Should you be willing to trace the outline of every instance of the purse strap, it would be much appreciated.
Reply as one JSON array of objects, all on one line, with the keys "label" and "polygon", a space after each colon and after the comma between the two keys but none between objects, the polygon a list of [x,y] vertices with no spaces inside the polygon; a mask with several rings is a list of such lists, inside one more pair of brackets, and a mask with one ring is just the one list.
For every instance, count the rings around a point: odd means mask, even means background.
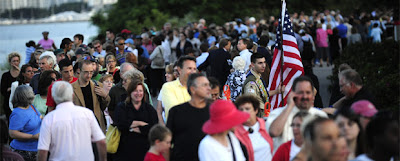
[{"label": "purse strap", "polygon": [[37,111],[35,109],[32,104],[31,106],[30,104],[30,107],[34,110],[37,115],[38,115]]},{"label": "purse strap", "polygon": [[236,161],[236,158],[233,145],[229,134],[228,132],[228,136],[227,134],[229,141],[232,151],[233,157],[233,161]]}]

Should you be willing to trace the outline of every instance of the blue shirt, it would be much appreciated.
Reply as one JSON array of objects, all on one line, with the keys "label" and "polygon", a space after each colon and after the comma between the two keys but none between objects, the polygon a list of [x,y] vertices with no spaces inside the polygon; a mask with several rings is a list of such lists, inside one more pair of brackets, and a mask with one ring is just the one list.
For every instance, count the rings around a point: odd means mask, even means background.
[{"label": "blue shirt", "polygon": [[118,49],[116,52],[116,58],[119,64],[121,64],[125,62],[126,61],[126,57],[127,53],[130,53],[130,51],[129,51],[125,49],[124,48],[124,53],[120,53]]},{"label": "blue shirt", "polygon": [[209,47],[211,47],[212,43],[215,42],[216,42],[216,38],[213,36],[211,36],[207,39]]},{"label": "blue shirt", "polygon": [[342,38],[346,38],[347,36],[347,29],[348,31],[347,26],[343,25],[345,24],[341,24],[337,26],[339,33],[338,31],[338,35]]},{"label": "blue shirt", "polygon": [[141,47],[143,50],[142,57],[149,59],[150,58],[149,54],[147,50],[144,46],[141,46]]},{"label": "blue shirt", "polygon": [[[14,108],[14,109],[10,116],[9,129],[10,130],[16,130],[25,133],[33,135],[38,134],[40,131],[41,120],[40,117],[40,113],[37,109],[33,110],[34,107],[31,104],[28,109]],[[14,139],[10,144],[11,147],[18,150],[31,151],[37,151],[38,141],[39,140],[20,140]]]},{"label": "blue shirt", "polygon": [[103,57],[107,56],[106,55],[106,51],[104,50],[102,50],[101,53],[98,53],[96,50],[93,54],[93,56],[98,57],[100,55]]}]

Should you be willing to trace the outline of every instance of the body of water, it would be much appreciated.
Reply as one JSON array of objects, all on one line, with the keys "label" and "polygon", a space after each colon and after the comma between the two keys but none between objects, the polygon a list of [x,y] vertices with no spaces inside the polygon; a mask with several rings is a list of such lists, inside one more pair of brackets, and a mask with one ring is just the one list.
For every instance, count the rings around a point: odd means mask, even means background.
[{"label": "body of water", "polygon": [[22,58],[21,65],[25,62],[25,55],[26,45],[25,45],[28,41],[33,40],[37,44],[39,40],[43,38],[42,33],[44,31],[49,31],[49,38],[54,40],[56,46],[58,49],[63,38],[69,38],[73,41],[73,36],[78,33],[84,35],[84,44],[88,44],[89,40],[91,40],[91,37],[97,36],[98,32],[98,27],[93,25],[87,21],[80,22],[68,22],[56,23],[34,24],[30,24],[8,25],[0,26],[0,63],[2,64],[7,63],[7,55],[12,52],[17,52],[21,54]]}]

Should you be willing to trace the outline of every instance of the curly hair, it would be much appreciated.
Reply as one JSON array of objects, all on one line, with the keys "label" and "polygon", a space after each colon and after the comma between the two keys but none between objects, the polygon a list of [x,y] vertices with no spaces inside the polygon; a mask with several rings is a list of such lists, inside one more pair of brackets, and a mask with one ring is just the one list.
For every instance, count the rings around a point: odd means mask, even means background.
[{"label": "curly hair", "polygon": [[232,66],[235,70],[244,70],[245,68],[245,64],[246,64],[244,59],[242,57],[238,56],[237,56],[233,59]]},{"label": "curly hair", "polygon": [[10,63],[12,58],[16,57],[20,58],[18,59],[21,60],[21,58],[20,54],[16,52],[13,52],[9,54],[8,57],[8,62]]}]

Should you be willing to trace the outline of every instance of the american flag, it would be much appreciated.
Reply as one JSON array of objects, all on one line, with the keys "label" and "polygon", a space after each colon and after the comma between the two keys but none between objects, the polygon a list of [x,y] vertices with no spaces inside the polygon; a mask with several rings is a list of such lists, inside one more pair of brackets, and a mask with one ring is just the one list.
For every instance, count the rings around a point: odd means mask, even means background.
[{"label": "american flag", "polygon": [[[286,4],[287,3],[283,2],[282,9],[282,13],[279,20],[279,25],[277,31],[277,37],[274,52],[271,70],[269,78],[269,82],[268,91],[274,90],[278,88],[279,84],[281,83],[281,79],[283,80],[283,85],[287,86],[285,88],[283,103],[284,107],[286,104],[287,97],[291,91],[292,84],[295,78],[304,74],[304,71],[300,54],[289,15],[286,8]],[[270,97],[271,111],[281,106],[282,96],[280,93]],[[284,52],[283,63],[283,78],[282,78],[281,71],[281,58],[282,51],[280,48],[281,38],[281,34],[282,30],[283,32],[283,43],[282,47]],[[281,28],[283,22],[283,30]]]}]

